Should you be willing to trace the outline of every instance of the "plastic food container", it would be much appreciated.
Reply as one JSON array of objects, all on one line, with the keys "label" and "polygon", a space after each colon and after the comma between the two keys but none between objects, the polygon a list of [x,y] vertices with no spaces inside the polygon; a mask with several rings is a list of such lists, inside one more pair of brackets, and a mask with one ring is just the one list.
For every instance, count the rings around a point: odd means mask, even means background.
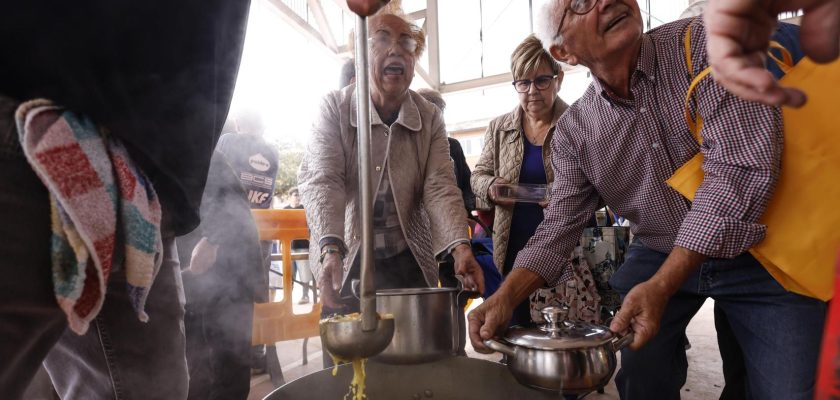
[{"label": "plastic food container", "polygon": [[521,183],[519,184],[494,184],[492,187],[495,192],[495,197],[500,200],[511,200],[515,202],[532,203],[540,203],[548,200],[548,189],[546,184],[525,184]]}]

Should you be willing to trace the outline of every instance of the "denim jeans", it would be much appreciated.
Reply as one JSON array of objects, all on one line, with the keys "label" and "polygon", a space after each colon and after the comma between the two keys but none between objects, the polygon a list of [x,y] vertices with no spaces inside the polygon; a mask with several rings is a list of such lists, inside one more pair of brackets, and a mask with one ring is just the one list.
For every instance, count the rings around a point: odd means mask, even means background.
[{"label": "denim jeans", "polygon": [[[621,367],[615,379],[620,396],[625,400],[679,399],[681,387],[685,384],[688,364],[683,339],[688,323],[708,298],[712,298],[725,314],[742,349],[747,373],[747,398],[762,400],[812,400],[817,360],[825,316],[825,302],[788,292],[772,278],[752,256],[746,253],[732,259],[708,259],[684,283],[678,292],[669,300],[662,318],[660,332],[638,351],[622,350]],[[668,256],[648,248],[636,241],[627,251],[625,262],[610,280],[610,285],[624,297],[631,288],[653,276]]]},{"label": "denim jeans", "polygon": [[174,238],[164,239],[164,262],[150,292],[146,308],[150,318],[148,323],[140,322],[129,304],[124,271],[118,267],[112,272],[104,305],[86,335],[79,336],[66,329],[66,316],[57,305],[53,288],[50,258],[50,212],[47,191],[30,167],[20,149],[12,118],[15,104],[0,95],[0,277],[0,392],[4,399],[19,399],[43,361],[61,399],[186,399],[188,380],[184,352],[183,297]]}]

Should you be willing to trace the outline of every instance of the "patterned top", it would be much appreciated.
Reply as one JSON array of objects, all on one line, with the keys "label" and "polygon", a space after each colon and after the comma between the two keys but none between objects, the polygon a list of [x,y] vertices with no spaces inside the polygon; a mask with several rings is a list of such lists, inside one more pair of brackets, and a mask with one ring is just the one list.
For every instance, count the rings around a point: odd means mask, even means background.
[{"label": "patterned top", "polygon": [[[738,99],[710,79],[704,79],[695,91],[696,105],[704,120],[702,148],[689,132],[683,116],[683,102],[690,80],[685,61],[682,40],[690,21],[686,19],[664,25],[643,35],[639,56],[630,81],[632,99],[620,99],[596,78],[582,97],[560,118],[552,144],[552,165],[557,177],[552,188],[551,204],[545,211],[545,219],[525,249],[520,252],[515,264],[541,275],[551,287],[571,276],[568,257],[592,213],[605,204],[632,222],[631,231],[644,245],[667,254],[676,245],[713,257],[734,257],[764,238],[766,226],[756,223],[766,206],[778,177],[783,140],[780,109]],[[692,204],[664,183],[679,167],[697,153],[703,151],[705,179]],[[692,26],[691,45],[695,74],[706,67],[706,37],[702,21],[698,19]]]},{"label": "patterned top", "polygon": [[396,205],[390,183],[389,175],[385,167],[374,203],[373,217],[374,235],[374,253],[376,259],[380,259],[389,258],[397,255],[408,248],[408,244],[403,233],[398,214]]}]

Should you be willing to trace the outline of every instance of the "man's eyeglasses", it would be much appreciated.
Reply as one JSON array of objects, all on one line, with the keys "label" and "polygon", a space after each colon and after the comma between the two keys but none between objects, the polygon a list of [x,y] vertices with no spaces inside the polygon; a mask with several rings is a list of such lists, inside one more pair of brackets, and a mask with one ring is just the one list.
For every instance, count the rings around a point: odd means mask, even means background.
[{"label": "man's eyeglasses", "polygon": [[537,90],[545,90],[550,86],[552,82],[559,75],[542,75],[537,77],[533,80],[525,79],[513,81],[512,84],[517,92],[521,93],[525,93],[529,92],[531,87],[532,83],[536,86]]},{"label": "man's eyeglasses", "polygon": [[560,31],[568,11],[578,15],[584,15],[590,12],[594,8],[598,1],[599,0],[570,0],[565,8],[556,32],[555,37],[560,35]]},{"label": "man's eyeglasses", "polygon": [[386,33],[377,33],[369,38],[369,45],[373,48],[380,50],[390,49],[394,43],[398,44],[400,48],[412,54],[416,51],[418,45],[416,40],[409,36],[401,35],[395,39],[392,39],[390,34]]}]

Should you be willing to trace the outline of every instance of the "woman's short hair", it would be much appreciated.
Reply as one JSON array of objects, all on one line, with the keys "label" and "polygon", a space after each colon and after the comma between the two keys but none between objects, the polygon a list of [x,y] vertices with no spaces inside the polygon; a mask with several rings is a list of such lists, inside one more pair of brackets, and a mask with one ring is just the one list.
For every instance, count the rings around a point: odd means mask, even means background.
[{"label": "woman's short hair", "polygon": [[511,56],[511,72],[514,79],[520,79],[535,71],[544,65],[548,66],[554,74],[561,74],[561,69],[560,64],[556,62],[544,48],[540,41],[532,33],[516,47]]},{"label": "woman's short hair", "polygon": [[[388,15],[392,15],[404,21],[407,25],[409,30],[409,35],[416,41],[417,46],[414,52],[415,59],[419,59],[425,50],[426,46],[426,34],[423,28],[414,23],[401,8],[398,7],[399,2],[396,2],[385,6],[372,16],[368,18],[368,22],[369,26],[372,25],[372,21],[378,18]],[[351,54],[355,54],[355,30],[350,32],[348,42],[348,49]]]}]

